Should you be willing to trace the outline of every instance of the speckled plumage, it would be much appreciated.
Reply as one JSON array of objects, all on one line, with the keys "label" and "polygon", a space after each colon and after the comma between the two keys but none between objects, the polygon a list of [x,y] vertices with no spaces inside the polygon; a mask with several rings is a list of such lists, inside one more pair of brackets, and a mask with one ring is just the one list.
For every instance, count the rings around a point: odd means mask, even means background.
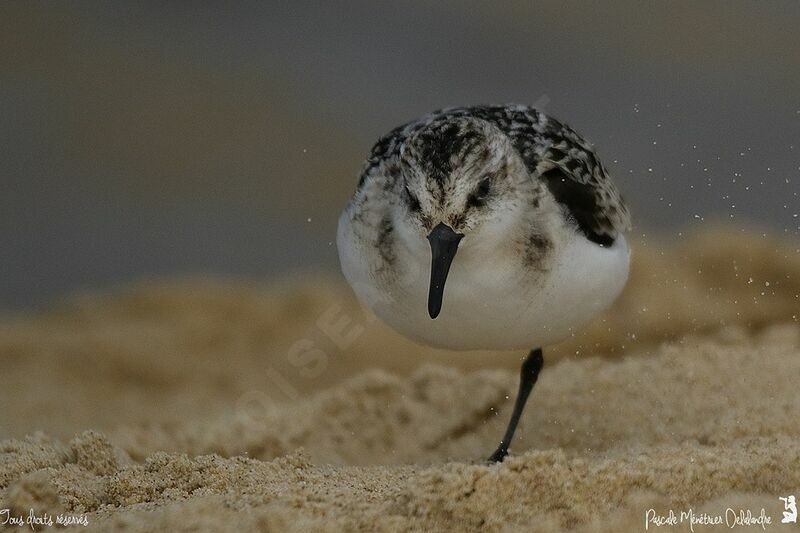
[{"label": "speckled plumage", "polygon": [[[629,249],[621,233],[629,227],[628,210],[589,143],[567,126],[526,105],[459,107],[437,111],[393,130],[376,143],[364,165],[356,192],[340,220],[338,242],[343,271],[360,298],[388,323],[406,335],[426,343],[459,349],[511,348],[556,342],[580,327],[615,298],[627,278]],[[431,254],[427,237],[438,223],[463,236],[447,282],[441,315],[433,322],[425,313]]]},{"label": "speckled plumage", "polygon": [[488,105],[482,106],[448,108],[435,111],[417,120],[399,126],[377,141],[364,165],[359,182],[359,188],[377,172],[381,172],[386,165],[398,160],[405,145],[416,133],[437,123],[441,123],[445,133],[442,138],[455,138],[458,144],[471,146],[454,132],[447,132],[454,120],[463,117],[471,117],[492,123],[508,136],[531,174],[545,182],[558,201],[567,208],[585,234],[599,242],[608,243],[620,232],[630,229],[630,214],[622,198],[589,142],[569,127],[530,106],[520,105]]}]

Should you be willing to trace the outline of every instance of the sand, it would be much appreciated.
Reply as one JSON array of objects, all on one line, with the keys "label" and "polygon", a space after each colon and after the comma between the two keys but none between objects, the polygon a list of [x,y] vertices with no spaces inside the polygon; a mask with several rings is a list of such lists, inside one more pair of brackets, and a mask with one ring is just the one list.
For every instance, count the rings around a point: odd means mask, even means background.
[{"label": "sand", "polygon": [[718,227],[678,242],[658,244],[646,237],[636,247],[631,282],[617,304],[586,331],[545,352],[545,367],[512,447],[512,456],[501,465],[482,464],[504,430],[516,386],[520,353],[461,354],[423,348],[401,338],[359,308],[348,289],[335,278],[298,279],[274,285],[194,278],[140,283],[108,292],[88,291],[24,316],[10,316],[0,321],[0,406],[0,507],[13,516],[82,516],[93,531],[345,530],[642,531],[646,512],[693,511],[726,516],[726,509],[771,515],[774,528],[783,508],[778,496],[800,495],[800,317],[800,255],[797,244],[756,233]]}]

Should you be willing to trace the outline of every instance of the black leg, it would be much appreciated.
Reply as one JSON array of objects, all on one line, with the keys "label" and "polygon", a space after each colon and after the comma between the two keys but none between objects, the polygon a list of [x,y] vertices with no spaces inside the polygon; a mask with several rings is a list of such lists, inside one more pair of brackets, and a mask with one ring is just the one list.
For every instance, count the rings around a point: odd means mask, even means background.
[{"label": "black leg", "polygon": [[511,418],[508,425],[504,436],[499,446],[489,459],[490,462],[501,462],[508,454],[508,449],[512,440],[521,415],[527,400],[537,380],[540,371],[543,365],[543,356],[541,348],[532,350],[523,363],[521,368],[519,388]]}]

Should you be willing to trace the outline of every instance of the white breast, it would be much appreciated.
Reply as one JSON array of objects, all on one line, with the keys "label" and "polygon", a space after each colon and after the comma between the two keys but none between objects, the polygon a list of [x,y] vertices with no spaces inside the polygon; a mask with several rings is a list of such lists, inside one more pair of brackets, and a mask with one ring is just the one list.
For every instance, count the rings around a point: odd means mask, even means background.
[{"label": "white breast", "polygon": [[339,224],[338,247],[343,272],[361,301],[398,332],[425,344],[457,350],[493,349],[498,350],[531,349],[556,343],[588,324],[600,311],[608,307],[620,293],[628,277],[630,252],[624,237],[619,236],[612,246],[603,248],[575,233],[556,248],[545,272],[527,271],[519,257],[491,254],[465,238],[453,263],[446,285],[442,311],[434,321],[427,314],[427,300],[430,254],[424,241],[415,247],[398,249],[395,269],[400,276],[388,283],[370,268],[376,251],[364,248],[354,237],[348,217],[343,216]]}]

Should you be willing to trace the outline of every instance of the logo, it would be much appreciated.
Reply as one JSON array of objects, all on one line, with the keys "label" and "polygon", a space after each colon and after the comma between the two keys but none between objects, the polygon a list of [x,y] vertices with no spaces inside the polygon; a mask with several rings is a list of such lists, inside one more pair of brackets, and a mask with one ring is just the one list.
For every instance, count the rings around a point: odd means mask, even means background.
[{"label": "logo", "polygon": [[[645,512],[644,530],[665,526],[674,526],[685,525],[689,532],[695,532],[695,526],[718,526],[722,528],[731,529],[740,527],[766,530],[770,526],[777,523],[766,511],[763,507],[758,512],[750,509],[736,509],[729,507],[722,512],[699,512],[691,508],[681,510],[668,509],[666,514],[659,514],[652,508]],[[798,512],[796,495],[779,496],[779,499],[783,504],[781,524],[797,524]]]},{"label": "logo", "polygon": [[784,502],[784,508],[783,517],[781,523],[785,524],[792,523],[796,523],[798,514],[797,507],[796,498],[794,495],[790,495],[786,497],[779,497],[780,500]]}]

